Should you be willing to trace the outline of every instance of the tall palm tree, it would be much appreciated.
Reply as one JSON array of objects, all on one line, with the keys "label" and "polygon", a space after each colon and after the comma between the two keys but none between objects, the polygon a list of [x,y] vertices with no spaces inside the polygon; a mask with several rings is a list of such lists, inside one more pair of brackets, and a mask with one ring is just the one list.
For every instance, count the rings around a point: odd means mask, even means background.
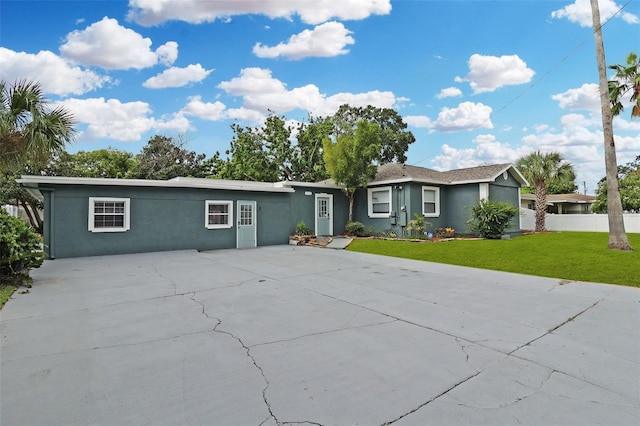
[{"label": "tall palm tree", "polygon": [[630,100],[633,104],[631,115],[633,117],[640,117],[640,58],[632,51],[626,59],[626,66],[619,64],[609,66],[608,68],[617,71],[613,80],[609,80],[608,83],[612,114],[615,116],[620,114],[624,108],[622,104],[622,98],[627,92],[631,92]]},{"label": "tall palm tree", "polygon": [[63,151],[66,143],[72,141],[75,134],[72,115],[61,106],[50,110],[40,83],[21,80],[12,85],[0,80],[0,170],[5,171],[10,168],[20,168],[25,165],[40,166],[49,159],[51,155]]},{"label": "tall palm tree", "polygon": [[545,221],[547,198],[547,185],[549,181],[555,180],[560,181],[573,178],[575,174],[572,164],[564,160],[558,152],[544,153],[538,151],[520,158],[516,163],[517,166],[527,180],[534,185],[536,198],[535,207],[535,231],[543,231],[545,228]]},{"label": "tall palm tree", "polygon": [[28,169],[32,171],[43,168],[52,156],[64,151],[65,144],[72,141],[75,135],[72,115],[62,107],[50,109],[40,84],[23,80],[10,84],[0,80],[0,182],[2,182],[2,193],[9,194],[19,202],[29,217],[31,225],[35,228],[41,230],[43,224],[37,211],[38,201],[15,184],[15,177]]},{"label": "tall palm tree", "polygon": [[607,201],[609,235],[608,248],[613,250],[632,251],[625,231],[624,220],[617,173],[618,170],[612,120],[611,98],[606,73],[606,64],[598,0],[591,0],[592,18],[599,82],[604,142],[605,164],[608,196]]}]

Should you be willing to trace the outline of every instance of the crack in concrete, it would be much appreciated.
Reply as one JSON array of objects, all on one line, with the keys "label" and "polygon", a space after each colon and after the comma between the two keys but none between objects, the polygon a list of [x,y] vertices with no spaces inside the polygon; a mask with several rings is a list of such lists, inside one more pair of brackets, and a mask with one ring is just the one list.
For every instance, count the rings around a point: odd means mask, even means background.
[{"label": "crack in concrete", "polygon": [[169,340],[181,337],[194,335],[211,333],[217,331],[214,329],[185,333],[154,339],[129,343],[122,343],[118,344],[76,349],[67,351],[55,352],[50,352],[12,359],[7,359],[6,362],[12,362],[37,358],[44,356],[51,356],[64,355],[88,351],[110,349],[119,347],[136,346]]},{"label": "crack in concrete", "polygon": [[255,344],[250,346],[253,348],[266,345],[295,341],[301,339],[308,337],[321,335],[333,333],[348,330],[364,328],[376,326],[386,324],[392,323],[398,321],[397,319],[392,319],[392,320],[375,323],[360,325],[361,326],[346,327],[328,330],[312,333],[310,333],[290,338],[291,339],[283,339],[265,342]]},{"label": "crack in concrete", "polygon": [[163,279],[166,279],[171,285],[173,289],[173,296],[177,295],[177,283],[172,279],[166,276],[158,270],[157,266],[155,264],[151,264],[150,267],[152,273],[159,277]]},{"label": "crack in concrete", "polygon": [[475,377],[481,373],[481,371],[477,371],[476,373],[458,382],[452,386],[441,393],[437,395],[423,403],[406,413],[405,413],[394,419],[381,424],[381,426],[387,426],[393,424],[409,415],[414,413],[418,411],[432,402],[436,400],[454,389],[470,380]]},{"label": "crack in concrete", "polygon": [[[421,324],[404,319],[375,309],[342,299],[341,298],[326,294],[316,290],[309,289],[309,291],[316,293],[329,298],[335,300],[360,308],[378,314],[396,321],[398,321],[440,334],[457,339],[463,340],[476,345],[476,342],[466,339],[456,335]],[[492,350],[496,350],[495,348],[487,347],[487,348]],[[395,321],[388,321],[393,322]]]},{"label": "crack in concrete", "polygon": [[580,316],[596,306],[605,298],[601,298],[603,299],[598,300],[592,304],[581,311],[572,316],[568,318],[564,321],[548,330],[541,335],[529,341],[524,344],[519,346],[515,349],[508,353],[508,355],[512,355],[517,351],[525,347],[526,347],[552,333],[567,324],[571,322]]},{"label": "crack in concrete", "polygon": [[[276,423],[278,425],[282,424],[273,413],[271,405],[269,402],[266,394],[270,384],[262,367],[258,363],[254,356],[251,353],[250,347],[245,344],[241,338],[228,331],[219,330],[218,327],[222,324],[222,320],[219,318],[211,316],[207,313],[205,304],[195,298],[195,292],[190,299],[202,307],[202,314],[208,319],[218,321],[213,330],[214,332],[224,334],[232,338],[238,342],[246,352],[247,356],[255,367],[260,373],[265,383],[265,386],[262,390],[262,397],[270,416]],[[263,424],[270,419],[268,418],[260,424]]]},{"label": "crack in concrete", "polygon": [[455,337],[455,341],[457,342],[460,347],[460,348],[465,355],[465,362],[469,363],[469,353],[465,352],[467,351],[465,350],[468,345],[464,345],[461,341],[461,339],[457,337]]}]

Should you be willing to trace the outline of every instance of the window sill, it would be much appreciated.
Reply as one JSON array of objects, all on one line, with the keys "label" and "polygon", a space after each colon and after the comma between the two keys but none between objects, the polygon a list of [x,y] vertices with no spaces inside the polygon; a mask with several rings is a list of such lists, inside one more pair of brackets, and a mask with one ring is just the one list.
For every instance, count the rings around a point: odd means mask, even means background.
[{"label": "window sill", "polygon": [[206,229],[229,229],[233,227],[232,225],[208,225],[207,224]]}]

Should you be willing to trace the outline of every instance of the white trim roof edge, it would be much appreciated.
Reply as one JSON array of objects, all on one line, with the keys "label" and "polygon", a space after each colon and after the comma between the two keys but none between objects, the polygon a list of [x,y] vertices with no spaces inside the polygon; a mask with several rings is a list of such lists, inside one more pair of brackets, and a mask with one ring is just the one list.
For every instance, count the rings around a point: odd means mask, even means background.
[{"label": "white trim roof edge", "polygon": [[281,181],[274,184],[277,187],[295,187],[297,186],[314,188],[337,189],[343,189],[343,186],[335,185],[337,184],[318,182],[312,182],[290,181]]},{"label": "white trim roof edge", "polygon": [[214,179],[190,178],[179,178],[168,180],[125,179],[103,178],[90,178],[22,175],[17,181],[22,185],[45,184],[72,185],[85,185],[143,187],[161,187],[214,189],[244,191],[271,192],[295,192],[292,188],[279,187],[272,183],[244,181],[237,181]]},{"label": "white trim roof edge", "polygon": [[448,185],[451,183],[444,181],[432,179],[419,178],[409,177],[405,177],[403,178],[392,179],[377,181],[370,181],[367,186],[368,187],[398,184],[412,182],[421,183],[425,183],[443,185]]}]

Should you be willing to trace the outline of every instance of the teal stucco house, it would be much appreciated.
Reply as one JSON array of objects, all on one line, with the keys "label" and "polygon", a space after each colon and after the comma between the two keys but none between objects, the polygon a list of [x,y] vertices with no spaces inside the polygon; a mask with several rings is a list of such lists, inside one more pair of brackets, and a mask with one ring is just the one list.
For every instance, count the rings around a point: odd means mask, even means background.
[{"label": "teal stucco house", "polygon": [[[299,222],[304,221],[318,235],[335,235],[343,232],[348,219],[348,200],[340,188],[330,180],[315,183],[287,182],[270,183],[191,178],[177,178],[165,181],[151,180],[80,178],[73,177],[23,176],[18,182],[44,201],[44,236],[45,250],[50,258],[57,258],[189,249],[204,250],[254,247],[268,245],[285,244]],[[361,222],[368,228],[405,235],[407,223],[415,213],[422,215],[434,227],[452,227],[464,234],[470,208],[481,198],[506,201],[519,206],[520,187],[527,182],[512,164],[499,164],[442,172],[425,168],[400,164],[386,164],[378,168],[378,173],[366,188],[356,191],[353,219]],[[520,232],[519,219],[508,230],[512,233]]]}]

